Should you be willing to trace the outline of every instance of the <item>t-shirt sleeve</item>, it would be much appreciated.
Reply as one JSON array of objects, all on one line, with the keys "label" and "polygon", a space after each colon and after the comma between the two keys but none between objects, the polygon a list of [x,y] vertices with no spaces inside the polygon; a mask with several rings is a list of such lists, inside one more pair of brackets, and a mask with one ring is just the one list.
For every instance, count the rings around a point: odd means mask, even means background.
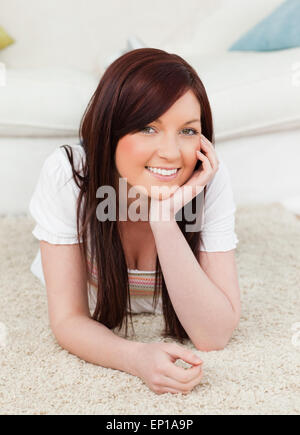
[{"label": "t-shirt sleeve", "polygon": [[29,204],[29,212],[36,222],[35,226],[32,233],[38,240],[43,240],[53,244],[78,244],[76,220],[77,201],[79,190],[73,177],[71,166],[68,161],[65,150],[61,148],[58,148],[47,157],[41,169],[37,183]]},{"label": "t-shirt sleeve", "polygon": [[231,183],[230,175],[226,165],[223,160],[219,158],[219,166],[218,170],[211,181],[207,185],[206,196],[204,206],[204,218],[201,230],[201,239],[199,247],[200,251],[215,252],[235,249],[239,241],[235,232],[235,214],[236,208]]}]

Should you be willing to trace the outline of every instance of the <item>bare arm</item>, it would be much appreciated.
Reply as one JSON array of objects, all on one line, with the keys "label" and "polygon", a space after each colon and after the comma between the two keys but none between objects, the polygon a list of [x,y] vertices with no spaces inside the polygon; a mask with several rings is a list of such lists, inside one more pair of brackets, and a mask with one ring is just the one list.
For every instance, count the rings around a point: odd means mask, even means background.
[{"label": "bare arm", "polygon": [[115,334],[108,328],[105,325],[83,316],[73,316],[64,321],[60,328],[57,329],[55,335],[57,340],[60,345],[71,353],[76,355],[82,359],[88,362],[108,368],[120,370],[131,374],[136,375],[133,355],[137,347],[143,343],[133,342],[120,337]]},{"label": "bare arm", "polygon": [[88,308],[87,285],[87,279],[84,269],[78,244],[68,245],[53,245],[41,240],[40,244],[42,261],[47,291],[49,320],[51,328],[60,346],[88,362],[109,368],[117,369],[135,375],[135,353],[144,343],[130,341],[116,335],[104,325],[92,319]]},{"label": "bare arm", "polygon": [[[92,319],[89,310],[87,292],[87,281],[81,257],[79,245],[54,245],[41,241],[41,255],[47,290],[49,317],[52,330],[59,344],[71,353],[91,363],[105,367],[120,370],[141,378],[150,389],[158,394],[169,392],[186,394],[194,388],[200,381],[202,377],[202,361],[196,358],[193,352],[174,343],[147,343],[130,341],[116,335],[104,325]],[[189,370],[177,366],[173,363],[179,358],[193,365]]]},{"label": "bare arm", "polygon": [[[214,255],[214,259],[220,258],[218,266],[214,268],[214,274],[219,274],[219,283],[226,279],[226,268],[230,265],[232,272],[231,276],[227,273],[228,292],[216,285],[213,281],[205,272],[193,254],[177,223],[172,221],[152,223],[152,229],[156,242],[157,250],[170,298],[179,319],[193,343],[200,350],[219,350],[224,348],[238,323],[240,310],[238,289],[234,265],[232,259],[233,253],[227,253],[227,264],[225,268],[224,256]],[[218,270],[223,260],[224,266]]]}]

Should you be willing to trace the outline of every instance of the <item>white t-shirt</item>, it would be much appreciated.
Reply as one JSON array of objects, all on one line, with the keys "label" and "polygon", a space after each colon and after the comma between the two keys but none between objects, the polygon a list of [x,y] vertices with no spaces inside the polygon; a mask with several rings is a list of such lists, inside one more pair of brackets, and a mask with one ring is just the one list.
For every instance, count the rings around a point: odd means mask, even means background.
[{"label": "white t-shirt", "polygon": [[[46,159],[42,167],[39,178],[29,204],[29,212],[36,222],[32,234],[39,240],[44,240],[53,244],[78,244],[76,224],[77,201],[79,189],[74,180],[70,163],[63,148],[57,147]],[[224,162],[219,158],[219,168],[212,180],[207,185],[205,204],[202,212],[201,233],[202,240],[199,247],[200,250],[209,252],[226,251],[234,249],[239,241],[235,232],[235,216],[236,206],[234,200],[229,172]],[[148,312],[153,312],[152,296],[131,298],[131,313]],[[40,249],[39,249],[31,265],[31,271],[45,286],[45,281],[42,267]],[[75,170],[81,171],[85,156],[84,148],[80,145],[72,145]],[[95,288],[88,288],[89,305],[92,313],[96,302]],[[161,296],[155,313],[162,313]],[[129,272],[144,273],[149,271],[135,271],[128,269]]]}]

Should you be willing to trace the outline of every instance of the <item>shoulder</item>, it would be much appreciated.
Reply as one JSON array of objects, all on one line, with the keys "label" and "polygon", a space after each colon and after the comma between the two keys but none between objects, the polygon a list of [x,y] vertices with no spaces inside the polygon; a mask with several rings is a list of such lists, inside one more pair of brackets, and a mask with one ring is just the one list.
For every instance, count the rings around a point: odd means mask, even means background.
[{"label": "shoulder", "polygon": [[[58,189],[62,187],[67,183],[73,184],[75,181],[73,178],[73,174],[71,164],[68,155],[71,155],[73,160],[74,169],[80,173],[81,173],[85,157],[84,148],[80,145],[66,145],[57,147],[45,160],[41,170],[41,175],[46,174],[48,182],[53,182],[52,184],[56,186]],[[51,180],[49,179],[51,176]]]},{"label": "shoulder", "polygon": [[76,183],[74,178],[71,164],[69,160],[67,152],[72,152],[74,169],[81,174],[84,160],[84,150],[82,146],[78,145],[69,145],[65,147],[59,146],[45,159],[39,174],[32,200],[40,200],[42,195],[56,199],[58,202],[60,196],[63,202],[63,196],[70,196],[77,197],[79,193],[79,188]]},{"label": "shoulder", "polygon": [[[79,191],[78,187],[73,176],[72,167],[67,154],[66,149],[60,146],[55,149],[45,160],[43,164],[33,193],[29,203],[29,211],[37,224],[33,233],[37,238],[45,240],[51,243],[77,243],[76,234],[76,220],[77,202]],[[72,152],[74,169],[80,173],[82,169],[82,164],[84,161],[84,150],[81,146],[75,145],[69,146],[69,152]]]},{"label": "shoulder", "polygon": [[202,233],[201,237],[200,250],[210,252],[227,251],[235,248],[238,242],[237,236],[235,232],[235,219],[236,205],[231,184],[231,179],[229,171],[223,159],[219,159],[219,167],[212,180],[207,185],[203,214],[202,227],[201,226]]},{"label": "shoulder", "polygon": [[227,166],[223,159],[218,156],[219,163],[219,167],[216,173],[212,179],[207,185],[207,193],[210,194],[214,194],[226,186],[226,185],[231,184],[231,180],[229,171]]},{"label": "shoulder", "polygon": [[229,171],[226,164],[223,159],[219,158],[219,167],[212,180],[208,183],[206,187],[205,208],[207,210],[214,204],[218,206],[218,210],[223,207],[228,209],[228,207],[235,209],[233,193],[231,179]]},{"label": "shoulder", "polygon": [[230,174],[226,164],[223,160],[219,158],[219,167],[211,181],[207,184],[204,205],[204,221],[203,223],[205,227],[212,222],[231,216],[233,216],[236,210],[236,206],[233,193]]},{"label": "shoulder", "polygon": [[67,153],[72,153],[74,164],[74,166],[77,171],[81,171],[82,169],[82,164],[84,163],[85,159],[85,153],[84,148],[80,145],[61,145],[61,146],[57,148],[53,153],[57,152],[58,156],[57,156],[60,160],[66,171],[70,171],[70,165],[69,160],[67,156]]}]

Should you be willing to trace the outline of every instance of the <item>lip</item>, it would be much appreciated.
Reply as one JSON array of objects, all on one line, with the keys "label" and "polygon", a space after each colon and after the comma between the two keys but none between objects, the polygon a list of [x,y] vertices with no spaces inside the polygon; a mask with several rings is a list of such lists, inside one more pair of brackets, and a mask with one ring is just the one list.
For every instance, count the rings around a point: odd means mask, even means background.
[{"label": "lip", "polygon": [[158,169],[162,169],[163,171],[163,169],[168,170],[179,169],[181,168],[169,167],[157,167],[149,166],[152,168]]},{"label": "lip", "polygon": [[178,175],[181,169],[180,167],[175,174],[171,175],[163,175],[156,173],[156,174],[149,170],[150,169],[145,168],[148,174],[152,175],[153,176],[159,180],[164,181],[170,181],[176,178]]}]

